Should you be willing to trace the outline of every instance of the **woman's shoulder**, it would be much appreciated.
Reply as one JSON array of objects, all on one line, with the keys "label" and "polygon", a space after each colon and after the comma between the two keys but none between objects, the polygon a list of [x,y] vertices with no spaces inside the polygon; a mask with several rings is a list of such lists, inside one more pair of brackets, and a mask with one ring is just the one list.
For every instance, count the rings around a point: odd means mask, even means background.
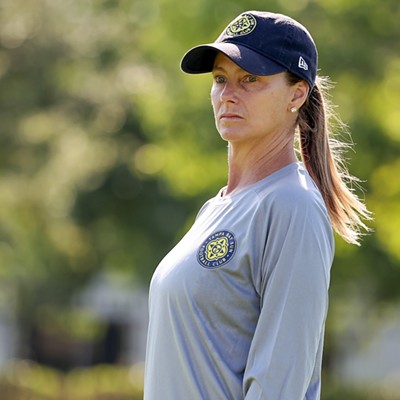
[{"label": "woman's shoulder", "polygon": [[318,189],[302,163],[293,163],[276,172],[266,179],[261,184],[254,188],[258,199],[259,204],[265,207],[274,207],[274,209],[289,210],[297,210],[310,207],[325,208],[322,197]]},{"label": "woman's shoulder", "polygon": [[318,190],[314,182],[305,168],[302,163],[292,163],[277,171],[265,178],[256,185],[254,189],[259,197],[265,197],[272,194],[277,196],[296,195],[302,195],[307,196],[316,194],[314,192]]}]

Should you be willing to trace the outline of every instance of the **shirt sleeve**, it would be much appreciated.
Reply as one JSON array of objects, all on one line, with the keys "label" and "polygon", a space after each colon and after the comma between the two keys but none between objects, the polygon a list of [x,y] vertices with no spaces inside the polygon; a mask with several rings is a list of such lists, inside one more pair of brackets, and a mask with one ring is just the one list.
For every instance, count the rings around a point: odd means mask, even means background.
[{"label": "shirt sleeve", "polygon": [[306,395],[309,390],[319,391],[323,336],[328,304],[329,273],[333,257],[333,238],[331,226],[324,207],[321,203],[306,196],[295,197],[284,196],[267,212],[268,228],[264,254],[261,262],[260,315],[252,342],[244,375],[243,388],[245,400],[299,400],[320,398]]}]

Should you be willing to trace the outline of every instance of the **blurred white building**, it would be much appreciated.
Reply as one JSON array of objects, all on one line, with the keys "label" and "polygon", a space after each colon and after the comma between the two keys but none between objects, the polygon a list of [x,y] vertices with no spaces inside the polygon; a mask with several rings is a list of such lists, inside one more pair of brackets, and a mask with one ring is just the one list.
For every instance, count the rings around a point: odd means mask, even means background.
[{"label": "blurred white building", "polygon": [[[9,301],[0,302],[0,368],[9,360],[15,357],[17,352],[18,336],[18,332],[16,324],[15,315],[15,305],[14,301],[7,299]],[[1,291],[1,285],[0,288]]]},{"label": "blurred white building", "polygon": [[98,274],[70,303],[70,309],[77,312],[82,311],[103,328],[101,340],[81,340],[69,337],[65,334],[49,333],[37,327],[30,333],[20,332],[16,315],[15,303],[8,298],[0,303],[0,370],[10,360],[22,357],[31,359],[56,368],[65,369],[82,366],[88,366],[100,363],[115,363],[127,365],[139,364],[144,362],[148,317],[148,301],[147,290],[140,287],[134,287],[126,281],[123,276]]},{"label": "blurred white building", "polygon": [[335,362],[335,376],[338,381],[351,387],[366,389],[374,393],[385,395],[389,398],[397,398],[400,391],[400,304],[388,306],[370,307],[366,304],[362,305],[360,299],[358,304],[350,304],[346,311],[348,322],[347,320],[345,332],[336,338],[338,353]]},{"label": "blurred white building", "polygon": [[[110,356],[110,362],[122,362],[129,365],[144,362],[148,320],[148,298],[147,291],[142,288],[134,288],[126,283],[123,276],[113,275],[98,275],[93,280],[76,299],[75,306],[81,307],[88,310],[107,325],[109,330],[108,335],[105,339],[108,342],[104,344],[110,352],[106,358]],[[113,347],[117,354],[111,354]],[[118,357],[114,361],[113,357]]]}]

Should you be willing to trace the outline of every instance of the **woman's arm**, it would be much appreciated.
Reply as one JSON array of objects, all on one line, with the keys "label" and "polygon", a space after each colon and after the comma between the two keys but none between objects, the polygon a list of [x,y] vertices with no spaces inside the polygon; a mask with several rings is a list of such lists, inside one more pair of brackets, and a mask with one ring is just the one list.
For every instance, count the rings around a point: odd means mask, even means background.
[{"label": "woman's arm", "polygon": [[333,256],[333,242],[331,226],[322,207],[306,198],[281,199],[278,206],[270,216],[271,226],[266,243],[262,268],[262,286],[260,296],[260,316],[252,343],[244,376],[243,391],[246,400],[310,400],[319,399],[320,385],[320,375],[325,318],[327,313],[328,299],[329,273]]}]

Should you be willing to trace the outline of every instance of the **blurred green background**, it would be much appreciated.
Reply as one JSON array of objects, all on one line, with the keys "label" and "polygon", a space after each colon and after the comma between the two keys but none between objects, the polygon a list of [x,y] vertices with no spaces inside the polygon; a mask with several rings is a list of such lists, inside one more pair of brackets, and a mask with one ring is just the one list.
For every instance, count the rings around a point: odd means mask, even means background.
[{"label": "blurred green background", "polygon": [[216,133],[209,100],[210,76],[187,76],[179,71],[179,59],[190,46],[215,39],[228,22],[244,10],[259,9],[286,13],[308,26],[320,50],[320,75],[329,75],[336,84],[331,96],[341,117],[350,127],[356,151],[347,153],[350,172],[362,179],[363,192],[359,192],[375,215],[374,233],[366,237],[361,248],[348,245],[338,238],[330,294],[330,309],[327,326],[322,400],[400,399],[400,13],[399,0],[190,0],[0,0],[0,400],[142,399],[142,380],[147,311],[147,286],[157,264],[190,225],[199,207],[226,182],[226,146]]}]

